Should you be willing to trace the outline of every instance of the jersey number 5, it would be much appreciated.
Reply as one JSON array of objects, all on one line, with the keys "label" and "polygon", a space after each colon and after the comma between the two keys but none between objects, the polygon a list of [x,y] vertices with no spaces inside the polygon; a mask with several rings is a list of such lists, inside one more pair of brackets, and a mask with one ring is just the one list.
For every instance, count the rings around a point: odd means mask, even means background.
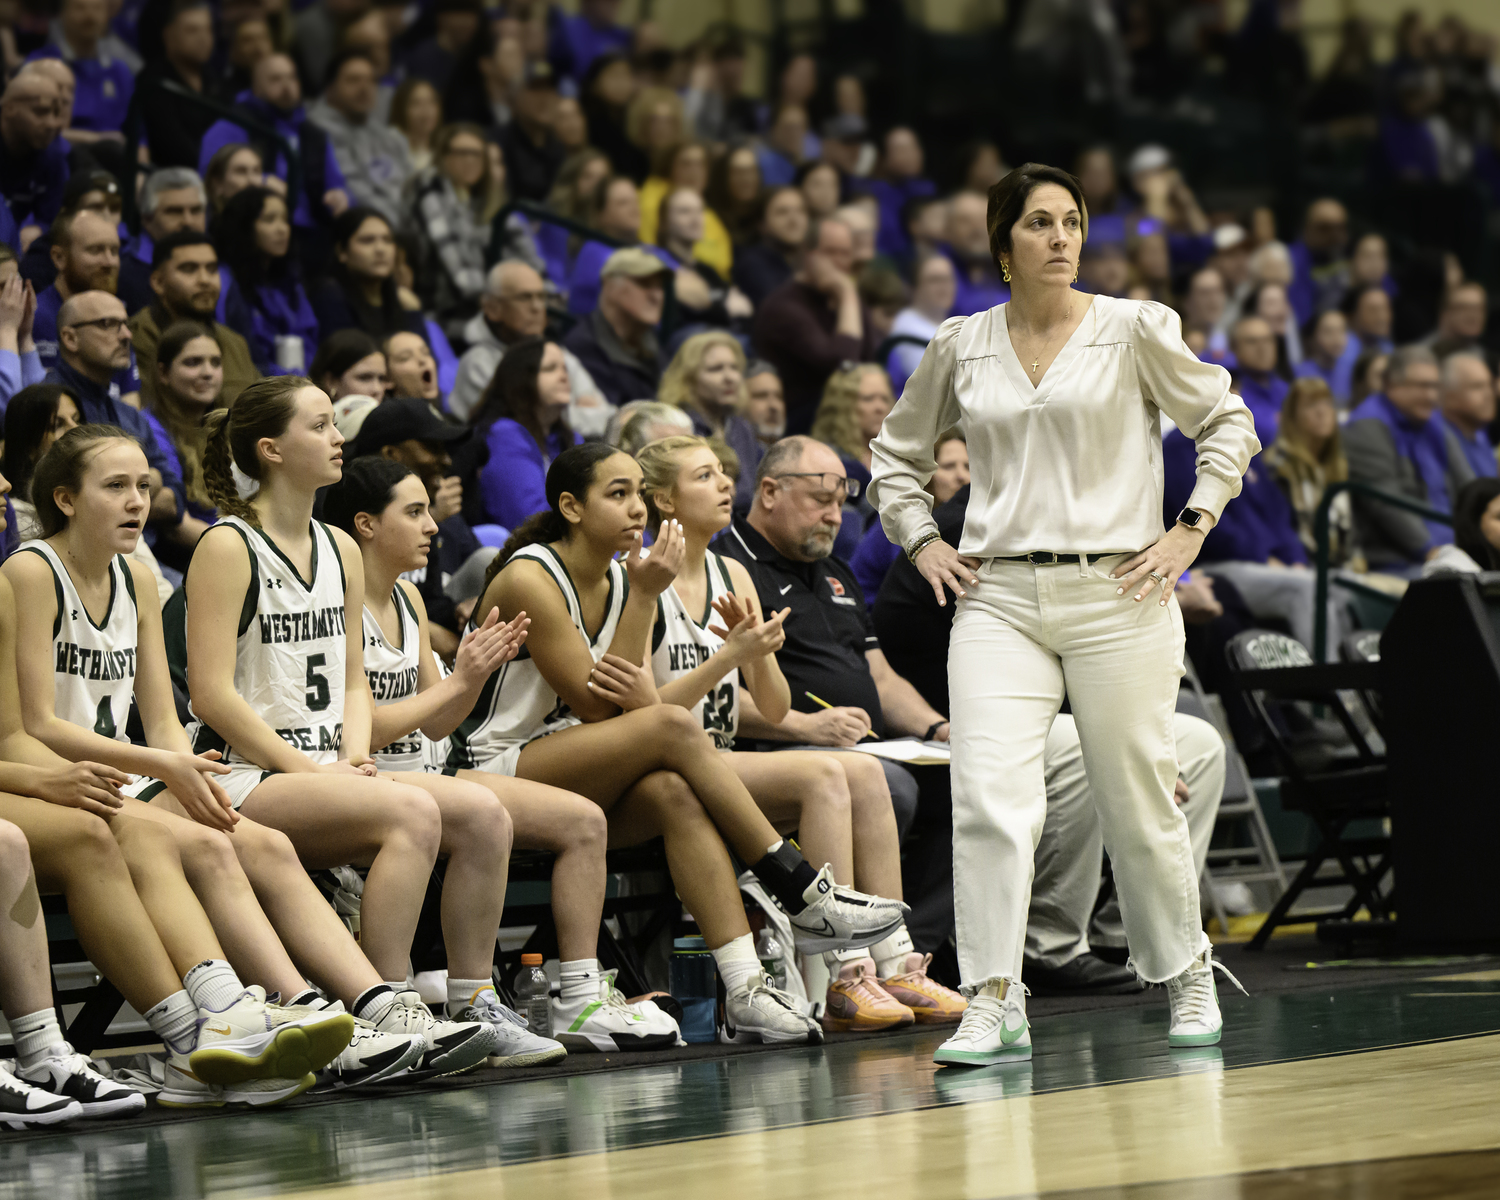
[{"label": "jersey number 5", "polygon": [[325,666],[326,657],[323,653],[308,656],[306,682],[309,690],[306,697],[307,708],[314,713],[325,710],[330,705],[330,692],[327,677],[314,669]]}]

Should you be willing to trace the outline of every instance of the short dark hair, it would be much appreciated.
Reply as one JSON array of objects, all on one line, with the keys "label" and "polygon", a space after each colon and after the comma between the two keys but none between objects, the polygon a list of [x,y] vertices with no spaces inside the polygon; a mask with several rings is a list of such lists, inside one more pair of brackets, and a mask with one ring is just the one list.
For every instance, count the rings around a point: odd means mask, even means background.
[{"label": "short dark hair", "polygon": [[207,234],[196,230],[182,229],[165,236],[154,244],[152,262],[153,273],[169,262],[177,249],[185,246],[204,245],[214,248],[214,241]]},{"label": "short dark hair", "polygon": [[1001,252],[1012,250],[1011,229],[1024,212],[1032,192],[1039,186],[1054,184],[1068,191],[1079,209],[1083,238],[1088,239],[1088,212],[1081,186],[1072,174],[1059,168],[1033,162],[1028,162],[1012,170],[988,191],[987,227],[992,256],[998,264]]},{"label": "short dark hair", "polygon": [[325,89],[331,87],[336,81],[343,68],[351,61],[363,61],[378,71],[374,59],[367,49],[360,47],[347,47],[338,51],[330,61],[324,80]]}]

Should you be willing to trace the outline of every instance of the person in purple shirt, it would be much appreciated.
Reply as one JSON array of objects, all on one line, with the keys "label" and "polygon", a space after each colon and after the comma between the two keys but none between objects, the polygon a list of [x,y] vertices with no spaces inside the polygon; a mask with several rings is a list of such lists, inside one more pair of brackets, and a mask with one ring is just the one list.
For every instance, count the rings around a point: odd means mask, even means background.
[{"label": "person in purple shirt", "polygon": [[1293,279],[1286,291],[1299,325],[1305,324],[1316,313],[1337,304],[1349,275],[1348,250],[1348,215],[1343,203],[1331,198],[1314,200],[1307,210],[1302,237],[1288,247],[1293,267]]},{"label": "person in purple shirt", "polygon": [[[52,224],[51,235],[55,240],[51,253],[58,272],[54,283],[37,294],[33,334],[43,370],[51,370],[57,365],[59,354],[58,316],[60,309],[70,297],[89,291],[98,291],[114,294],[118,283],[120,242],[114,219],[90,208],[64,215]],[[118,372],[111,386],[117,398],[140,392],[139,375],[132,353],[130,364]]]},{"label": "person in purple shirt", "polygon": [[[1226,506],[1220,520],[1205,538],[1197,563],[1207,575],[1232,582],[1255,617],[1285,620],[1296,639],[1312,650],[1317,581],[1298,533],[1292,508],[1263,454],[1256,454],[1245,474],[1240,494]],[[1187,502],[1196,479],[1196,445],[1179,430],[1173,430],[1163,442],[1164,508],[1174,514]],[[1336,660],[1341,639],[1351,624],[1347,603],[1332,589],[1327,601],[1327,657]]]},{"label": "person in purple shirt", "polygon": [[1361,342],[1349,334],[1347,318],[1337,309],[1328,309],[1317,315],[1303,330],[1303,343],[1307,356],[1296,366],[1294,373],[1297,378],[1314,377],[1322,379],[1328,386],[1340,408],[1348,408],[1354,366],[1362,350]]},{"label": "person in purple shirt", "polygon": [[[1384,393],[1374,393],[1353,410],[1342,434],[1351,479],[1418,502],[1443,513],[1450,513],[1458,489],[1475,478],[1473,468],[1455,439],[1450,439],[1436,415],[1441,389],[1440,369],[1430,350],[1421,346],[1405,346],[1390,354]],[[1454,539],[1451,525],[1401,510],[1355,493],[1354,500],[1356,531],[1368,562],[1375,569],[1409,577],[1419,574],[1421,565]]]},{"label": "person in purple shirt", "polygon": [[[350,203],[344,177],[338,165],[331,142],[323,131],[306,119],[298,76],[290,56],[273,53],[258,61],[253,70],[251,90],[236,95],[236,104],[249,118],[274,129],[297,149],[301,166],[302,193],[293,199],[292,220],[297,227],[311,231],[346,210]],[[256,131],[224,118],[208,128],[199,149],[198,174],[206,177],[210,161],[220,148],[231,143],[249,144],[257,150],[270,173],[285,181],[288,177],[288,163],[282,148]]]},{"label": "person in purple shirt", "polygon": [[549,465],[563,450],[582,441],[565,423],[571,399],[571,387],[561,345],[541,338],[527,338],[507,349],[473,418],[475,433],[484,438],[491,456],[478,477],[486,519],[511,530],[518,528],[528,517],[549,508],[544,485]]},{"label": "person in purple shirt", "polygon": [[1277,354],[1276,338],[1269,324],[1260,317],[1246,316],[1237,321],[1231,329],[1231,350],[1239,366],[1234,377],[1239,393],[1254,417],[1257,435],[1263,446],[1269,446],[1275,439],[1282,405],[1289,388],[1288,382],[1275,373]]},{"label": "person in purple shirt", "polygon": [[1436,183],[1442,178],[1442,167],[1438,145],[1429,123],[1442,99],[1442,88],[1428,78],[1428,68],[1424,66],[1398,78],[1395,85],[1395,108],[1380,119],[1375,156],[1375,171],[1378,179],[1403,183]]},{"label": "person in purple shirt", "polygon": [[965,191],[954,195],[949,203],[949,252],[956,270],[957,286],[952,315],[972,315],[1004,303],[1009,299],[1010,289],[1001,279],[990,248],[987,226],[987,199],[982,193]]},{"label": "person in purple shirt", "polygon": [[127,63],[108,54],[99,44],[108,32],[109,16],[106,0],[63,0],[59,14],[59,30],[55,43],[44,46],[31,54],[28,59],[60,58],[72,68],[76,85],[71,126],[92,133],[105,133],[121,130],[134,88],[134,75]]},{"label": "person in purple shirt", "polygon": [[936,195],[937,188],[933,181],[923,176],[924,154],[920,141],[908,126],[896,126],[886,133],[879,175],[861,183],[861,190],[875,198],[880,210],[876,244],[878,252],[903,261],[911,251],[910,237],[902,219],[904,206],[912,200]]},{"label": "person in purple shirt", "polygon": [[60,213],[69,173],[67,145],[60,137],[63,117],[57,85],[40,72],[22,73],[9,82],[0,101],[0,190],[17,225],[29,232],[28,243]]},{"label": "person in purple shirt", "polygon": [[247,187],[231,197],[215,225],[215,238],[221,264],[227,265],[249,310],[250,331],[249,344],[253,359],[271,374],[303,374],[319,341],[319,324],[302,284],[298,264],[292,250],[292,232],[284,198],[266,188]]},{"label": "person in purple shirt", "polygon": [[1451,442],[1456,442],[1478,478],[1496,477],[1500,470],[1497,466],[1496,451],[1487,434],[1487,427],[1495,420],[1497,407],[1493,375],[1483,356],[1479,352],[1461,351],[1448,355],[1442,362],[1440,405],[1437,420],[1441,422]]},{"label": "person in purple shirt", "polygon": [[581,0],[578,15],[563,18],[554,25],[547,56],[559,75],[581,81],[595,59],[606,53],[615,52],[630,53],[632,41],[631,31],[618,23],[619,0]]}]

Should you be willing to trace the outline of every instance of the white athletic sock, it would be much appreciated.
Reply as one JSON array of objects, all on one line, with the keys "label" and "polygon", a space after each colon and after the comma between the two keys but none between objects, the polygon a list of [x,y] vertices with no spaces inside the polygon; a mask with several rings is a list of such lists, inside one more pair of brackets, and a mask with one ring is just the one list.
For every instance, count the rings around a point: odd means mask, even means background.
[{"label": "white athletic sock", "polygon": [[886,979],[905,973],[907,956],[915,952],[912,940],[904,922],[893,933],[870,948],[869,952],[876,962],[877,978]]},{"label": "white athletic sock", "polygon": [[188,1054],[197,1043],[198,1009],[186,990],[179,990],[165,998],[142,1015],[152,1030],[160,1037],[169,1049],[180,1054]]},{"label": "white athletic sock", "polygon": [[784,839],[779,839],[769,846],[766,852],[768,855],[775,854],[784,844]]},{"label": "white athletic sock", "polygon": [[824,952],[823,959],[829,971],[830,975],[836,979],[844,966],[870,958],[872,952],[867,948],[833,950]]},{"label": "white athletic sock", "polygon": [[284,1006],[291,1007],[306,1006],[319,1003],[322,998],[316,989],[308,988],[301,991],[282,1002]]},{"label": "white athletic sock", "polygon": [[205,960],[192,968],[184,977],[184,986],[196,1006],[201,1009],[213,1012],[222,1012],[234,1004],[246,989],[229,963],[223,960]]},{"label": "white athletic sock", "polygon": [[19,1063],[24,1068],[32,1065],[46,1055],[47,1051],[64,1040],[54,1009],[49,1007],[17,1018],[9,1022]]},{"label": "white athletic sock", "polygon": [[602,973],[597,958],[564,961],[560,963],[560,1001],[564,1006],[590,1002],[599,998],[599,986]]},{"label": "white athletic sock", "polygon": [[374,1020],[373,1014],[385,1006],[393,991],[391,985],[382,983],[372,986],[359,994],[352,1003],[353,1015],[360,1019]]},{"label": "white athletic sock", "polygon": [[721,978],[728,994],[746,989],[752,977],[758,974],[761,968],[751,935],[747,933],[712,951]]},{"label": "white athletic sock", "polygon": [[406,979],[394,981],[388,980],[384,981],[387,986],[397,993],[405,991],[414,990],[412,982]]},{"label": "white athletic sock", "polygon": [[480,992],[486,990],[494,992],[492,981],[488,979],[458,979],[449,975],[447,982],[447,1008],[449,1013],[456,1013],[465,1006],[472,1003]]}]

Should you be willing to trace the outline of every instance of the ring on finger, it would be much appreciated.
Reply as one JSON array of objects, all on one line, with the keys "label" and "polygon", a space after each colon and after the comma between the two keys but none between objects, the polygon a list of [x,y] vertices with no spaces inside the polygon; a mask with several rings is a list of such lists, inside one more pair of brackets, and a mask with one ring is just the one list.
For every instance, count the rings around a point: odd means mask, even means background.
[{"label": "ring on finger", "polygon": [[1153,571],[1148,573],[1149,577],[1159,583],[1164,582],[1166,577],[1162,574]]}]

